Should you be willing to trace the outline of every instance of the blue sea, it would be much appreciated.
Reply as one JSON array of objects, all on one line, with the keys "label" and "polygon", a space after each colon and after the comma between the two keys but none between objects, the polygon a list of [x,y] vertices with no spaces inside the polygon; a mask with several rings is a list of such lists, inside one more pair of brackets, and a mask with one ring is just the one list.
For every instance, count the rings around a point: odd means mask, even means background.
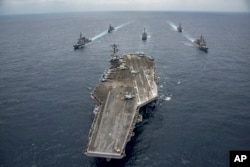
[{"label": "blue sea", "polygon": [[[0,167],[41,167],[45,166],[86,167],[106,166],[125,167],[201,167],[229,167],[229,150],[250,150],[250,13],[196,13],[158,12],[85,12],[81,13],[18,15],[0,16]],[[112,50],[110,46],[114,43],[118,45],[120,55],[130,53],[143,52],[147,55],[155,58],[157,75],[159,79],[159,98],[155,109],[143,108],[143,122],[137,125],[133,139],[128,146],[126,159],[107,161],[103,159],[88,157],[84,154],[88,141],[88,134],[94,115],[92,111],[96,102],[90,97],[90,93],[100,81],[101,75],[109,66],[109,61]],[[73,44],[77,42],[80,32],[85,36],[94,40],[80,50],[73,50]],[[201,51],[191,42],[200,35],[204,36],[209,48],[209,53]],[[145,42],[141,40],[141,33],[145,27],[150,37]],[[106,33],[109,24],[116,27],[115,31],[110,34]],[[183,29],[182,33],[176,32],[176,27],[181,22]]]}]

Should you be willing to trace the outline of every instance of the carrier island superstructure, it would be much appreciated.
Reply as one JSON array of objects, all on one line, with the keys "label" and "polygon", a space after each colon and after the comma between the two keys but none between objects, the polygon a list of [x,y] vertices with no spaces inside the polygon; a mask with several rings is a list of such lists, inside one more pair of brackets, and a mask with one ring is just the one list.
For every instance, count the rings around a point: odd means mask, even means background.
[{"label": "carrier island superstructure", "polygon": [[155,67],[154,58],[145,56],[143,53],[129,54],[124,55],[121,57],[117,56],[117,45],[114,44],[112,57],[110,60],[110,68],[103,75],[100,84],[95,88],[91,94],[91,97],[97,101],[94,111],[95,116],[89,133],[89,140],[85,154],[88,156],[99,157],[110,159],[120,159],[126,156],[125,152],[126,146],[134,134],[133,130],[134,130],[136,124],[142,120],[142,115],[140,115],[139,111],[141,107],[150,103],[156,100],[158,96],[157,79],[155,72]]}]

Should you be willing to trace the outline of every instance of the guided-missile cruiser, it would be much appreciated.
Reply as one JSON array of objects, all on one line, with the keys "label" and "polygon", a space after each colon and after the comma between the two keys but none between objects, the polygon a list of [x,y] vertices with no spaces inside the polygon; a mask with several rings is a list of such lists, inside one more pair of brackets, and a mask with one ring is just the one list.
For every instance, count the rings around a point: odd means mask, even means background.
[{"label": "guided-missile cruiser", "polygon": [[108,33],[110,33],[114,30],[116,29],[110,25],[112,24],[109,25]]},{"label": "guided-missile cruiser", "polygon": [[114,159],[121,159],[126,156],[125,150],[127,144],[131,139],[134,134],[133,130],[138,122],[142,121],[142,116],[139,112],[140,108],[148,104],[154,104],[158,96],[158,91],[156,82],[157,80],[155,72],[155,66],[154,59],[151,58],[139,53],[131,54],[125,54],[120,58],[117,53],[118,51],[117,45],[112,45],[113,51],[110,61],[110,66],[103,76],[102,81],[91,93],[91,97],[97,101],[93,111],[94,113],[94,119],[88,137],[89,140],[85,154],[89,156],[106,158],[107,160]]},{"label": "guided-missile cruiser", "polygon": [[146,34],[145,29],[144,27],[144,32],[142,34],[142,40],[147,40],[147,32]]},{"label": "guided-missile cruiser", "polygon": [[201,34],[200,38],[197,39],[193,42],[197,44],[199,49],[203,51],[208,52],[208,48],[206,44],[206,42],[203,36]]},{"label": "guided-missile cruiser", "polygon": [[182,32],[182,27],[180,23],[179,26],[177,28],[178,32]]},{"label": "guided-missile cruiser", "polygon": [[92,40],[85,37],[82,37],[82,33],[80,33],[80,36],[76,44],[74,45],[73,46],[75,50],[77,49],[84,48],[85,44],[91,42]]}]

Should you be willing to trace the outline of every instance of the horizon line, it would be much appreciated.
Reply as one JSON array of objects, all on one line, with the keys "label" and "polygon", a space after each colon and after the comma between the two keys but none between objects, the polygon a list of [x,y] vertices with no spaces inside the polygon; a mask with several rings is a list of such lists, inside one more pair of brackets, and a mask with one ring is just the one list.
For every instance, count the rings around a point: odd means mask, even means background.
[{"label": "horizon line", "polygon": [[28,13],[0,13],[0,16],[17,15],[31,15],[48,14],[58,14],[75,13],[84,13],[101,12],[107,13],[112,12],[139,12],[137,13],[144,12],[161,12],[178,13],[218,13],[222,14],[239,13],[246,13],[244,14],[250,13],[250,11],[202,11],[194,10],[196,11],[186,10],[91,10],[87,11],[66,11],[50,12],[46,12]]}]

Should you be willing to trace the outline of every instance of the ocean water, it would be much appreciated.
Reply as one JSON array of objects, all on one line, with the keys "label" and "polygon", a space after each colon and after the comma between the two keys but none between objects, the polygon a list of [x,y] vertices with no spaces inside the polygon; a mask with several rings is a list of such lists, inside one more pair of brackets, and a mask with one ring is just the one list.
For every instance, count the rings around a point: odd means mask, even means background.
[{"label": "ocean water", "polygon": [[[191,167],[229,167],[229,150],[250,150],[250,15],[241,13],[179,13],[157,12],[91,12],[83,13],[24,15],[0,16],[0,166],[7,167],[13,166],[17,167],[64,166],[93,166],[156,167],[160,166]],[[135,130],[136,134],[126,150],[127,157],[121,160],[112,160],[108,162],[102,159],[85,156],[84,151],[88,141],[88,134],[93,118],[93,110],[95,101],[90,98],[90,93],[98,83],[103,71],[109,67],[109,61],[112,43],[118,44],[120,56],[126,53],[142,52],[155,58],[159,80],[159,99],[155,109],[143,108],[143,122],[137,125]],[[84,49],[73,51],[73,45],[79,36],[80,32],[87,37],[95,40],[91,43],[86,45]],[[208,54],[199,50],[191,41],[203,34],[209,48]],[[144,26],[149,35],[148,41],[142,42],[141,36]],[[106,31],[110,23],[118,29],[108,35]],[[175,28],[180,22],[185,30],[180,34]]]}]

